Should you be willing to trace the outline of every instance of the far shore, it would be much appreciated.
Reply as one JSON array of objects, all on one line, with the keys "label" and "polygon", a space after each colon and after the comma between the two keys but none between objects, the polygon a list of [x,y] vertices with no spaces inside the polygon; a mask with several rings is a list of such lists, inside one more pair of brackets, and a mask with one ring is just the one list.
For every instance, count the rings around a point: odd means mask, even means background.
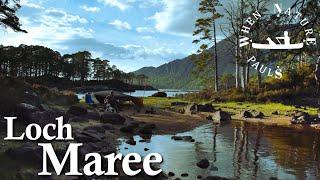
[{"label": "far shore", "polygon": [[[305,112],[311,115],[316,115],[318,110],[316,108],[304,107],[296,107],[282,104],[278,103],[267,103],[269,104],[261,103],[235,102],[227,102],[223,103],[213,103],[213,107],[216,109],[220,109],[231,114],[232,116],[232,121],[241,121],[259,125],[263,125],[270,126],[291,128],[300,131],[305,131],[311,130],[320,131],[320,124],[312,125],[292,124],[291,121],[292,118],[289,114],[294,111],[300,111]],[[142,114],[137,114],[132,117],[138,120],[142,120],[151,123],[157,123],[163,126],[159,132],[160,134],[167,133],[171,134],[183,131],[187,131],[202,125],[206,123],[215,123],[215,122],[206,120],[206,116],[211,113],[198,113],[194,115],[188,114],[182,114],[175,112],[177,107],[172,107],[170,103],[177,102],[182,102],[191,103],[179,98],[158,98],[150,97],[144,99],[146,107],[155,107],[159,109],[159,114],[152,115]],[[266,116],[262,118],[245,118],[241,117],[240,112],[244,110],[250,110],[262,112]],[[279,113],[277,116],[272,113],[277,110]]]}]

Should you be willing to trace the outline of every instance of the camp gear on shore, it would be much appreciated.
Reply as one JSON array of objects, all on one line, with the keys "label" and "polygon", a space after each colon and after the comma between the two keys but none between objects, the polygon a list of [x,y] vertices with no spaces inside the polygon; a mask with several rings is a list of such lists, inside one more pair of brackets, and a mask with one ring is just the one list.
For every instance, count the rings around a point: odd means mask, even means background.
[{"label": "camp gear on shore", "polygon": [[114,93],[115,92],[111,91],[110,95],[107,95],[104,100],[104,104],[109,105],[113,108],[116,110],[114,111],[119,111],[119,105],[118,107],[119,100],[116,99],[114,95]]},{"label": "camp gear on shore", "polygon": [[94,104],[94,101],[92,99],[91,93],[87,93],[85,96],[85,102],[88,104]]},{"label": "camp gear on shore", "polygon": [[[113,94],[114,98],[118,100],[120,102],[117,104],[122,104],[123,102],[130,101],[134,103],[136,105],[140,107],[144,106],[143,105],[143,98],[130,96],[123,93],[117,91],[113,91]],[[97,99],[97,101],[101,104],[105,104],[104,101],[105,97],[111,94],[111,91],[99,91],[101,92],[97,92],[93,93],[93,97]]]}]

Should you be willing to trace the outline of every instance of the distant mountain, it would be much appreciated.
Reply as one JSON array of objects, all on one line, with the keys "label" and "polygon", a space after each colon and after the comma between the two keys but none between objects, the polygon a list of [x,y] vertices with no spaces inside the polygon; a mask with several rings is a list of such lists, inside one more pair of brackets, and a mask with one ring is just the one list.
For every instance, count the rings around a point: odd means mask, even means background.
[{"label": "distant mountain", "polygon": [[[192,59],[198,58],[200,55],[192,55],[182,59],[175,60],[157,67],[144,67],[134,72],[136,74],[143,74],[149,77],[149,81],[150,85],[156,88],[165,89],[200,89],[203,85],[199,77],[197,77],[197,74],[193,73],[195,66]],[[226,39],[221,41],[217,44],[218,56],[219,60],[218,65],[219,69],[218,70],[219,76],[225,73],[234,74],[235,65],[234,64],[234,46]],[[212,74],[211,68],[206,68],[205,72],[200,73],[205,76],[210,74]],[[213,46],[208,51],[213,53]]]}]

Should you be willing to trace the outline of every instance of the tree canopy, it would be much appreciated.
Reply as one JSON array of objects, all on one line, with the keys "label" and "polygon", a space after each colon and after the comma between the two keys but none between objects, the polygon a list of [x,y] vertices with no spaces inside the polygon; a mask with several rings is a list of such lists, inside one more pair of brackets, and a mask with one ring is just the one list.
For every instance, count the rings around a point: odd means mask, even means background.
[{"label": "tree canopy", "polygon": [[21,7],[20,4],[20,0],[0,0],[0,25],[6,28],[8,27],[17,32],[22,32],[27,33],[27,31],[22,29],[21,30],[21,25],[19,19],[16,14],[17,10]]}]

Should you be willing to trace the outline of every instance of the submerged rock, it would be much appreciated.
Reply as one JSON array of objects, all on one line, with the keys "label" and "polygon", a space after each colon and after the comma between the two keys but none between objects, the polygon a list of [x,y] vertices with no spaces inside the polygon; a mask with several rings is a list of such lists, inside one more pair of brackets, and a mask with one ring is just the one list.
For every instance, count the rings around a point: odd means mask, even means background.
[{"label": "submerged rock", "polygon": [[197,166],[200,168],[204,169],[208,168],[210,164],[208,160],[207,159],[203,159],[197,163]]},{"label": "submerged rock", "polygon": [[206,180],[233,180],[233,178],[228,178],[217,176],[209,176],[203,179]]},{"label": "submerged rock", "polygon": [[188,177],[190,175],[187,173],[183,173],[182,172],[181,177]]},{"label": "submerged rock", "polygon": [[168,176],[171,177],[175,176],[175,173],[171,172],[170,173],[169,171]]},{"label": "submerged rock", "polygon": [[194,142],[194,138],[193,140],[192,136],[173,136],[170,138],[176,141],[181,141]]},{"label": "submerged rock", "polygon": [[136,145],[136,141],[132,138],[129,139],[125,142],[130,145]]}]

